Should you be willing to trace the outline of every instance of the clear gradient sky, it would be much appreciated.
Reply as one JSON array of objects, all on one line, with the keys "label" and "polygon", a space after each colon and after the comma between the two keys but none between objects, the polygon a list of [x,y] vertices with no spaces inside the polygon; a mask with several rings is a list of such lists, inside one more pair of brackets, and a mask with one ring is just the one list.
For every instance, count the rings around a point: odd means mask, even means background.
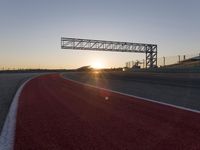
[{"label": "clear gradient sky", "polygon": [[124,66],[125,62],[134,59],[143,59],[144,55],[138,55],[134,53],[96,52],[90,51],[64,50],[60,48],[60,40],[61,36],[66,37],[72,37],[92,39],[112,40],[132,42],[153,43],[158,44],[158,57],[169,56],[181,54],[200,53],[200,0],[0,0],[0,68],[4,67],[29,68],[76,68],[85,65],[92,65],[95,61],[99,61],[103,63],[105,67],[119,67]]}]

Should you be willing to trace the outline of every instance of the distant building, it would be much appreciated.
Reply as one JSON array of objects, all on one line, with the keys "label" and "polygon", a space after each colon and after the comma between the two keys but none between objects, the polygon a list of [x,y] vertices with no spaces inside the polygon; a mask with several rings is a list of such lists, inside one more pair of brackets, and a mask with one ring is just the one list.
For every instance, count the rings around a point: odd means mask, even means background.
[{"label": "distant building", "polygon": [[92,70],[91,66],[84,66],[79,68],[78,67],[77,71],[81,71],[86,72],[84,71],[88,72],[86,71],[92,71]]}]

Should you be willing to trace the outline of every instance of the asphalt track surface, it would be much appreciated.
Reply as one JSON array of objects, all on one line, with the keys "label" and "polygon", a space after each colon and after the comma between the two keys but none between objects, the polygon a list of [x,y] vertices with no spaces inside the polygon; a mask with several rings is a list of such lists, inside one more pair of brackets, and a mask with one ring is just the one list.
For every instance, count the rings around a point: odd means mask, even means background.
[{"label": "asphalt track surface", "polygon": [[87,86],[63,79],[60,75],[56,74],[52,75],[47,75],[38,77],[28,82],[24,88],[19,99],[19,103],[16,126],[14,150],[49,150],[84,149],[102,149],[107,150],[116,149],[159,150],[169,150],[173,149],[188,150],[195,150],[200,149],[200,114],[163,105],[107,91]]},{"label": "asphalt track surface", "polygon": [[199,110],[200,112],[200,74],[196,73],[148,73],[126,72],[101,72],[96,74],[94,73],[89,73],[81,72],[77,73],[70,72],[72,73],[65,73],[64,76],[73,80],[92,85],[124,93],[155,100],[159,102],[162,102],[175,105],[192,109]]}]

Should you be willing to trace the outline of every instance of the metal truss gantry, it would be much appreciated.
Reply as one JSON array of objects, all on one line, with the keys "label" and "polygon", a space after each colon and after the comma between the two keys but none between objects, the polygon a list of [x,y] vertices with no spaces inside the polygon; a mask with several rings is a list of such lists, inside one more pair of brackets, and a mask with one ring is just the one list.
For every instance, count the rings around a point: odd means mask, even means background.
[{"label": "metal truss gantry", "polygon": [[153,44],[136,43],[124,42],[111,41],[97,40],[86,39],[70,38],[61,37],[61,48],[63,49],[67,49],[86,50],[105,51],[122,52],[126,52],[145,53],[146,55],[146,68],[153,68],[157,66],[157,45]]}]

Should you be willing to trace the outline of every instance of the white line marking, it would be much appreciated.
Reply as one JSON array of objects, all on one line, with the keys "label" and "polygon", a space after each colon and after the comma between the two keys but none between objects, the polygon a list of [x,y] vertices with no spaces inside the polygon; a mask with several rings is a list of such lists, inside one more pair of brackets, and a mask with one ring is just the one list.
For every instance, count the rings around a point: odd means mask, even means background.
[{"label": "white line marking", "polygon": [[7,117],[4,124],[0,137],[0,150],[13,150],[14,142],[15,133],[16,123],[17,112],[19,97],[25,85],[31,80],[36,77],[32,77],[23,83],[18,89],[14,97],[8,112]]},{"label": "white line marking", "polygon": [[68,78],[63,76],[63,75],[62,73],[62,77],[67,80],[80,84],[91,87],[96,88],[102,90],[104,90],[115,93],[122,95],[131,97],[143,100],[150,102],[156,103],[159,104],[164,105],[175,108],[184,110],[196,113],[200,113],[200,111],[198,110],[188,108],[184,107],[171,104],[163,102],[156,101],[151,99],[141,97],[133,95],[120,92],[109,89],[104,88],[96,86],[89,84],[88,84],[78,81],[71,79]]}]

